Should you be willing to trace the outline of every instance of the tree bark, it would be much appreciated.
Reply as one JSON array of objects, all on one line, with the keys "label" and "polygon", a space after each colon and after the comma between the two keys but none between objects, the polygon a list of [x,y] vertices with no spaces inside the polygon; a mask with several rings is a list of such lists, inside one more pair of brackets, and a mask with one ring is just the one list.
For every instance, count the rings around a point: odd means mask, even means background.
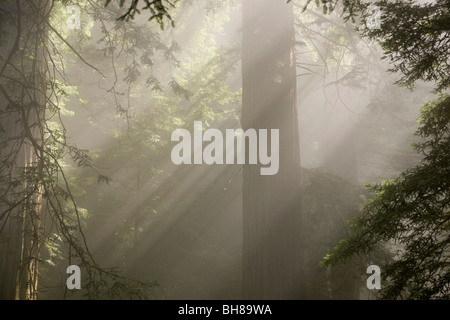
[{"label": "tree bark", "polygon": [[0,76],[1,127],[3,132],[0,141],[3,147],[1,151],[2,171],[1,177],[2,181],[0,221],[0,299],[37,299],[38,271],[42,202],[42,187],[39,179],[43,179],[43,163],[44,123],[46,100],[46,72],[47,68],[45,43],[46,35],[46,14],[48,10],[48,0],[17,0],[3,3],[1,8],[10,14],[5,32],[10,38],[1,53],[3,57]]},{"label": "tree bark", "polygon": [[303,293],[300,237],[301,233],[300,196],[299,190],[300,158],[297,109],[296,102],[296,68],[294,47],[295,43],[293,8],[292,3],[288,4],[283,0],[243,0],[243,38],[242,67],[243,89],[242,124],[244,130],[249,128],[260,129],[279,129],[279,152],[280,166],[277,174],[264,176],[260,175],[260,165],[249,165],[247,160],[243,172],[243,212],[244,216],[243,259],[243,294],[245,299],[293,299],[302,298]]}]

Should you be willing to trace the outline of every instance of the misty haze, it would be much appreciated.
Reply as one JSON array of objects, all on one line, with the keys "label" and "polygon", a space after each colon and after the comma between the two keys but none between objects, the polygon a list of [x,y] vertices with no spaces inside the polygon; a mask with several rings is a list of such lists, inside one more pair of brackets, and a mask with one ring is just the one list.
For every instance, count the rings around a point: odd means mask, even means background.
[{"label": "misty haze", "polygon": [[[450,0],[421,1],[201,0],[118,1],[114,0],[0,0],[0,300],[71,299],[228,300],[295,300],[450,299]],[[180,304],[180,314],[214,315],[214,308]]]}]

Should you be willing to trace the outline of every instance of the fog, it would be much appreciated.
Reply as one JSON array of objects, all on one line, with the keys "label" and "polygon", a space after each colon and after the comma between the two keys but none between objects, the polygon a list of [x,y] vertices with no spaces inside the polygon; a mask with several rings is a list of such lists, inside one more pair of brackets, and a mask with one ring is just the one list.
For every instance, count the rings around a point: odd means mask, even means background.
[{"label": "fog", "polygon": [[[436,96],[432,93],[434,83],[418,81],[413,91],[396,83],[402,75],[388,71],[392,66],[377,41],[363,35],[355,27],[366,28],[361,21],[343,21],[341,3],[328,15],[313,3],[303,12],[305,1],[249,1],[244,9],[241,1],[180,1],[168,8],[175,25],[163,16],[164,30],[146,9],[128,21],[115,20],[127,10],[113,1],[105,8],[103,1],[74,1],[80,9],[80,28],[73,27],[72,14],[62,2],[53,2],[45,37],[48,50],[44,55],[46,86],[45,141],[58,134],[58,141],[48,150],[61,150],[53,181],[71,197],[45,189],[40,230],[38,299],[85,299],[87,290],[95,291],[96,297],[109,299],[112,291],[122,298],[139,298],[142,291],[148,299],[374,299],[378,292],[366,286],[368,265],[383,265],[395,251],[389,241],[378,254],[358,256],[337,267],[320,267],[319,263],[348,233],[348,220],[358,216],[362,207],[374,194],[364,186],[395,178],[404,171],[419,164],[423,157],[409,146],[421,139],[415,135],[420,108]],[[268,142],[268,156],[279,150],[280,170],[265,176],[259,174],[259,169],[267,165],[249,163],[248,146],[244,164],[175,164],[170,154],[177,143],[171,136],[176,129],[186,129],[194,137],[194,121],[202,121],[203,130],[218,129],[224,136],[227,129],[280,129],[279,141]],[[87,285],[102,275],[96,268],[118,271],[128,286],[107,289]],[[69,290],[66,285],[68,264],[81,267],[81,290]],[[5,32],[1,45],[2,62],[13,45],[15,32]],[[45,199],[51,193],[58,197],[62,220]],[[2,4],[4,12],[16,12],[11,0]],[[192,145],[192,159],[210,143],[204,140],[201,150]],[[144,282],[148,285],[134,295],[129,288],[140,287]],[[6,30],[15,30],[13,21],[1,25]],[[109,286],[119,278],[108,278],[108,271],[103,276]],[[231,151],[221,144],[213,153],[225,152]],[[22,4],[25,16],[30,13],[25,0]],[[63,219],[72,229],[65,235]]]}]

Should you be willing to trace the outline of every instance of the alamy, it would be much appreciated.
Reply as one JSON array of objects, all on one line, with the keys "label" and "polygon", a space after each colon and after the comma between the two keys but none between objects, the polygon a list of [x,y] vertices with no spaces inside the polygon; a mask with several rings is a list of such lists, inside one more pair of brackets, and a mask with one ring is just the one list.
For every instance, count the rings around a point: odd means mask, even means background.
[{"label": "alamy", "polygon": [[[235,146],[237,151],[237,164],[245,164],[246,155],[244,150],[248,149],[248,154],[249,164],[257,164],[259,154],[259,163],[267,167],[260,167],[260,175],[273,175],[277,173],[279,168],[279,129],[271,129],[270,157],[268,154],[268,146],[267,129],[259,129],[258,132],[254,129],[248,129],[244,131],[241,129],[226,129],[225,138],[225,160],[224,157],[224,138],[222,132],[217,129],[208,129],[202,132],[202,121],[194,121],[193,154],[193,164],[235,164]],[[191,133],[185,129],[176,129],[171,136],[171,141],[181,141],[172,148],[171,156],[172,162],[177,165],[182,164],[192,164]],[[211,142],[203,148],[203,142]],[[248,148],[246,148],[246,141],[248,141]]]}]

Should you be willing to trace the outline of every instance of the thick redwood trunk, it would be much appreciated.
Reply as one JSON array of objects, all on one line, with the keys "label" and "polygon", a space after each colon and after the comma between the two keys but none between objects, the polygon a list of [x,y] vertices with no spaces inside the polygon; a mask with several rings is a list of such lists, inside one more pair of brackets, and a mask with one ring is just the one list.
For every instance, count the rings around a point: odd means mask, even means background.
[{"label": "thick redwood trunk", "polygon": [[[42,191],[41,182],[44,172],[42,156],[45,108],[46,104],[46,75],[47,63],[45,57],[46,27],[44,15],[48,9],[48,0],[29,1],[17,0],[2,3],[2,9],[8,12],[8,23],[5,27],[10,41],[2,48],[2,56],[6,58],[1,66],[0,83],[0,98],[1,126],[3,130],[0,140],[2,147],[1,152],[2,170],[1,177],[3,186],[1,190],[0,233],[0,299],[37,299],[38,270],[42,201]],[[28,55],[23,57],[24,52]]]},{"label": "thick redwood trunk", "polygon": [[301,298],[302,288],[301,280],[300,241],[300,203],[299,184],[300,162],[297,112],[296,107],[296,76],[294,47],[295,41],[293,11],[293,6],[282,0],[244,0],[243,5],[243,53],[242,57],[243,99],[242,124],[244,129],[279,129],[280,136],[280,166],[277,175],[261,176],[259,165],[244,165],[243,195],[244,207],[244,255],[243,259],[244,269],[244,299],[284,299]]}]

